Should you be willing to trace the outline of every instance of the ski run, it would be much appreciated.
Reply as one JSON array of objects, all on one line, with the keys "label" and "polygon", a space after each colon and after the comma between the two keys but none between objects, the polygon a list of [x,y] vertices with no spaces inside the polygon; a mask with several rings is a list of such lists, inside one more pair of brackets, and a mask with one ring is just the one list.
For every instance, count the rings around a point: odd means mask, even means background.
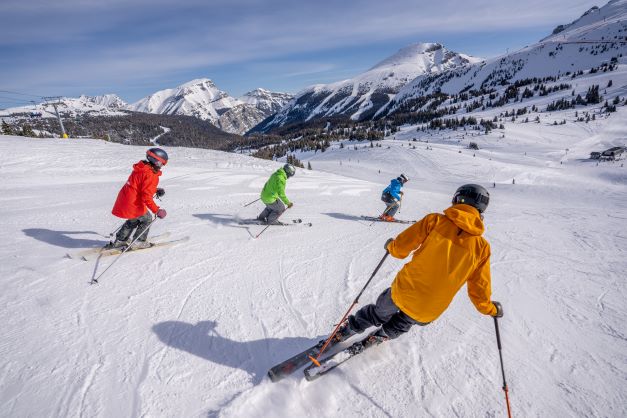
[{"label": "ski run", "polygon": [[[443,316],[427,327],[414,327],[408,334],[371,348],[312,382],[305,381],[302,369],[274,384],[266,375],[270,368],[320,341],[331,332],[384,253],[382,244],[408,226],[362,219],[362,215],[377,216],[384,208],[379,193],[400,171],[409,175],[399,219],[415,220],[448,207],[453,191],[461,184],[475,182],[488,186],[492,200],[485,214],[486,238],[492,244],[492,297],[505,305],[505,315],[500,321],[504,361],[514,417],[579,416],[614,417],[627,416],[627,328],[625,272],[627,268],[627,172],[622,161],[597,163],[587,159],[590,151],[623,144],[627,127],[627,108],[621,107],[607,119],[553,126],[552,119],[574,119],[570,111],[544,116],[541,123],[507,123],[505,131],[482,136],[480,151],[463,150],[447,131],[429,134],[429,144],[412,142],[416,130],[410,126],[373,148],[364,143],[333,144],[325,153],[302,153],[297,157],[312,164],[313,171],[299,169],[287,184],[287,194],[294,205],[281,220],[301,219],[312,227],[271,227],[256,240],[262,225],[240,225],[241,220],[255,218],[264,207],[260,202],[243,207],[257,197],[266,180],[281,164],[236,154],[185,148],[167,148],[170,158],[159,185],[168,191],[159,204],[168,210],[168,218],[155,221],[150,235],[170,234],[165,241],[189,236],[189,241],[123,255],[95,287],[86,284],[115,258],[86,262],[65,255],[104,245],[120,221],[109,213],[118,191],[147,148],[125,146],[92,139],[30,139],[0,136],[0,260],[2,338],[0,344],[0,416],[103,416],[342,417],[506,416],[493,320],[475,311],[463,288]],[[406,261],[388,258],[361,299],[359,307],[375,299]]]}]

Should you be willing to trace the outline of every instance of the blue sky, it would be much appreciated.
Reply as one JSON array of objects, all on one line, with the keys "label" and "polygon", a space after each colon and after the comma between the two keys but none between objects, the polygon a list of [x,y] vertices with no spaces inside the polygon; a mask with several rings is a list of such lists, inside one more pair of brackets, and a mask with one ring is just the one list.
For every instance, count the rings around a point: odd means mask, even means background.
[{"label": "blue sky", "polygon": [[[1,0],[0,5],[0,108],[15,106],[41,95],[59,95],[70,96],[116,93],[126,101],[132,102],[161,89],[174,87],[195,78],[210,77],[221,89],[236,97],[257,87],[294,93],[308,85],[345,79],[364,71],[404,46],[418,42],[440,42],[451,50],[481,57],[492,57],[534,42],[549,34],[556,25],[570,22],[594,5],[602,6],[605,1],[577,0],[440,0],[436,1],[404,0],[303,1],[291,0],[98,0]],[[2,91],[30,94],[35,96],[9,94]]]}]

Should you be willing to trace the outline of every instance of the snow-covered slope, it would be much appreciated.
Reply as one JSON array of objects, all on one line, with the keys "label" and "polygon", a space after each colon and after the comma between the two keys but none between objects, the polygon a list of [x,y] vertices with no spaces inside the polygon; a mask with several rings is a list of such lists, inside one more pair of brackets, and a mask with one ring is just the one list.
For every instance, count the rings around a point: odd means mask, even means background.
[{"label": "snow-covered slope", "polygon": [[429,74],[482,61],[480,59],[453,52],[436,43],[417,43],[404,48],[379,63],[366,72],[353,78],[330,84],[322,84],[309,87],[298,93],[275,117],[259,126],[260,131],[291,123],[305,121],[324,116],[345,115],[357,120],[372,116],[390,101],[402,86],[422,74]]},{"label": "snow-covered slope", "polygon": [[438,91],[454,95],[461,91],[491,89],[501,90],[514,81],[538,77],[557,77],[582,71],[587,72],[591,69],[627,53],[627,0],[613,0],[602,7],[592,9],[575,22],[562,28],[559,32],[521,50],[474,65],[442,72],[437,74],[421,75],[401,89],[395,98],[395,102],[389,110],[393,111],[401,107],[408,101]]},{"label": "snow-covered slope", "polygon": [[[0,265],[2,338],[0,342],[0,416],[80,416],[341,417],[506,416],[493,320],[476,312],[463,289],[440,319],[361,355],[317,382],[305,383],[300,372],[277,384],[264,377],[269,367],[326,336],[351,303],[383,255],[383,243],[403,230],[403,225],[362,223],[359,216],[381,212],[380,192],[401,171],[410,177],[399,218],[416,219],[447,207],[457,185],[472,182],[490,185],[491,203],[484,217],[492,253],[493,298],[503,303],[505,315],[500,321],[503,353],[514,417],[570,416],[619,417],[627,415],[625,376],[627,242],[624,231],[627,217],[627,170],[621,162],[597,164],[587,159],[588,152],[626,143],[627,107],[619,107],[617,112],[586,124],[570,122],[556,127],[546,114],[540,123],[508,123],[504,131],[476,137],[480,151],[462,149],[454,131],[423,134],[408,126],[378,147],[352,143],[298,156],[312,164],[314,171],[300,170],[288,181],[287,195],[296,204],[283,216],[313,222],[313,227],[269,228],[258,240],[250,237],[262,228],[238,225],[236,219],[254,217],[263,205],[242,206],[255,199],[267,178],[280,164],[239,155],[187,148],[166,148],[171,157],[160,182],[167,192],[161,204],[169,215],[153,225],[151,236],[169,231],[172,238],[191,237],[185,244],[123,255],[95,287],[86,283],[113,261],[112,257],[89,263],[64,257],[66,253],[103,244],[120,222],[109,211],[134,162],[142,158],[146,149],[92,140],[50,140],[0,136]],[[405,261],[388,259],[359,301],[362,307],[387,287]]]}]

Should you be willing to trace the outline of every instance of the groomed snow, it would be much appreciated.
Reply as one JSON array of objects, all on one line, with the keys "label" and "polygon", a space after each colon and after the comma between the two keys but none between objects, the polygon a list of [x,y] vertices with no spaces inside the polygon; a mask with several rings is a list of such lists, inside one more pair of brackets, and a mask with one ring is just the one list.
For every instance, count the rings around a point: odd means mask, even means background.
[{"label": "groomed snow", "polygon": [[[381,212],[380,192],[390,179],[404,171],[410,178],[399,218],[414,219],[446,208],[456,187],[470,181],[490,186],[491,204],[485,215],[486,235],[492,246],[493,296],[506,308],[501,327],[505,365],[514,417],[578,416],[618,417],[627,415],[627,328],[625,272],[627,268],[627,169],[619,162],[598,164],[585,159],[589,152],[626,143],[627,109],[622,107],[608,119],[553,127],[548,120],[538,124],[507,124],[504,139],[499,132],[476,138],[480,151],[465,150],[451,133],[425,136],[408,127],[378,148],[347,142],[345,148],[300,156],[313,164],[314,171],[300,170],[288,183],[287,194],[296,204],[284,216],[313,222],[313,227],[271,228],[257,240],[250,237],[262,228],[239,226],[234,219],[253,217],[263,208],[259,203],[245,208],[279,164],[234,154],[183,148],[167,148],[170,158],[161,180],[168,217],[155,223],[151,235],[170,231],[172,238],[190,236],[188,243],[123,256],[94,287],[87,284],[95,271],[101,272],[114,258],[95,263],[65,258],[66,253],[106,243],[106,235],[120,224],[109,211],[134,162],[142,158],[145,149],[92,140],[40,140],[0,136],[0,265],[2,338],[0,344],[0,415],[8,417],[39,416],[102,416],[341,417],[506,416],[492,319],[476,312],[463,289],[440,320],[363,354],[315,383],[307,383],[300,372],[277,384],[264,377],[271,366],[318,340],[332,329],[383,255],[383,243],[403,230],[403,225],[365,223],[358,217]],[[388,286],[404,261],[389,260],[360,300],[367,304]],[[410,141],[415,137],[430,143]]]}]

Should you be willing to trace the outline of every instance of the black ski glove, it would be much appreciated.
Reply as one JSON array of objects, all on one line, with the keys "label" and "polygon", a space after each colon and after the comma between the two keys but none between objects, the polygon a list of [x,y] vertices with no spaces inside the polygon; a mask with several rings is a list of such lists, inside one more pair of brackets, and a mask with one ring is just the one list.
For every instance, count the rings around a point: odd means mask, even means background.
[{"label": "black ski glove", "polygon": [[157,188],[156,192],[156,196],[159,198],[165,195],[165,190],[162,188]]},{"label": "black ski glove", "polygon": [[387,252],[388,250],[388,245],[394,240],[393,238],[389,238],[385,243],[384,246],[384,248]]},{"label": "black ski glove", "polygon": [[499,318],[503,317],[503,309],[501,303],[496,301],[492,301],[497,310],[496,314],[492,316]]}]

